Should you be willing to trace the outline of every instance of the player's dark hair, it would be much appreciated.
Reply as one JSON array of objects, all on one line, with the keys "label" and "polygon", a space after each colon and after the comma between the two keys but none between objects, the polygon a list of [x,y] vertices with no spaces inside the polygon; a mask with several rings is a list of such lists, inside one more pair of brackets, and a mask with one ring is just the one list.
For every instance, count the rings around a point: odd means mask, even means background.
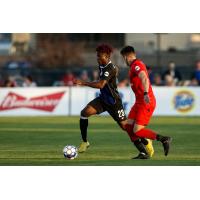
[{"label": "player's dark hair", "polygon": [[113,49],[110,45],[106,44],[102,44],[100,45],[96,48],[96,51],[100,53],[105,53],[109,55],[113,52]]},{"label": "player's dark hair", "polygon": [[124,55],[128,53],[135,53],[135,51],[134,47],[130,46],[126,46],[120,51],[121,55]]}]

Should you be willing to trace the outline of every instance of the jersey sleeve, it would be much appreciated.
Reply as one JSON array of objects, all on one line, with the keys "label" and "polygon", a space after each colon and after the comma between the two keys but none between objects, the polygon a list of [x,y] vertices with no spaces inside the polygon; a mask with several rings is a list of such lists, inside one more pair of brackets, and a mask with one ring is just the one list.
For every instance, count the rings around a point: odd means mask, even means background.
[{"label": "jersey sleeve", "polygon": [[145,65],[143,63],[139,62],[138,62],[132,66],[131,67],[131,72],[137,75],[142,71],[145,71]]},{"label": "jersey sleeve", "polygon": [[114,68],[107,68],[109,69],[105,69],[100,79],[103,80],[107,80],[108,81],[114,76],[115,72]]}]

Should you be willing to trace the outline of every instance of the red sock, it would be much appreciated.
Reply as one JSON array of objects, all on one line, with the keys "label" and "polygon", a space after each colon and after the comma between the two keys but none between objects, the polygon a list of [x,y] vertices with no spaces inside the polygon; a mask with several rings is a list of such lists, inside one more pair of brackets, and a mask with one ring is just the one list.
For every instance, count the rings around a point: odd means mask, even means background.
[{"label": "red sock", "polygon": [[149,129],[142,129],[142,130],[135,132],[135,134],[137,137],[146,138],[153,140],[157,140],[156,139],[157,134],[153,131]]},{"label": "red sock", "polygon": [[133,130],[134,124],[126,124],[126,131],[128,134],[132,142],[133,142],[139,138],[133,133]]}]

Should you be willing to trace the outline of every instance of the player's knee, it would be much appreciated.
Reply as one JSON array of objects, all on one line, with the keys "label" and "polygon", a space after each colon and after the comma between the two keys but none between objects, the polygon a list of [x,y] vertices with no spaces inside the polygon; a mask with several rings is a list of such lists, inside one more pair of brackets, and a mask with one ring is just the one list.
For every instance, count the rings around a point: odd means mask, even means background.
[{"label": "player's knee", "polygon": [[87,113],[85,109],[83,109],[80,114],[82,117],[88,117]]},{"label": "player's knee", "polygon": [[88,109],[87,107],[83,109],[80,114],[81,114],[82,117],[90,117],[92,115],[90,111],[90,109]]}]

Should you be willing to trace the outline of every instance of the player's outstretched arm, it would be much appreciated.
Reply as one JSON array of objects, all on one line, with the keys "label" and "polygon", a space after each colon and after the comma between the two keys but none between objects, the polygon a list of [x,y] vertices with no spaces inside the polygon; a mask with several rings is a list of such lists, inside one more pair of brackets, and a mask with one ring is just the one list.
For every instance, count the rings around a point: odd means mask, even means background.
[{"label": "player's outstretched arm", "polygon": [[144,99],[145,103],[150,103],[150,99],[148,95],[149,85],[149,81],[147,76],[145,72],[143,71],[141,71],[138,76],[139,76],[140,79],[142,83],[144,90]]},{"label": "player's outstretched arm", "polygon": [[106,85],[107,81],[108,80],[101,80],[93,82],[87,82],[80,80],[74,80],[74,83],[75,85],[86,86],[94,88],[101,89]]}]

